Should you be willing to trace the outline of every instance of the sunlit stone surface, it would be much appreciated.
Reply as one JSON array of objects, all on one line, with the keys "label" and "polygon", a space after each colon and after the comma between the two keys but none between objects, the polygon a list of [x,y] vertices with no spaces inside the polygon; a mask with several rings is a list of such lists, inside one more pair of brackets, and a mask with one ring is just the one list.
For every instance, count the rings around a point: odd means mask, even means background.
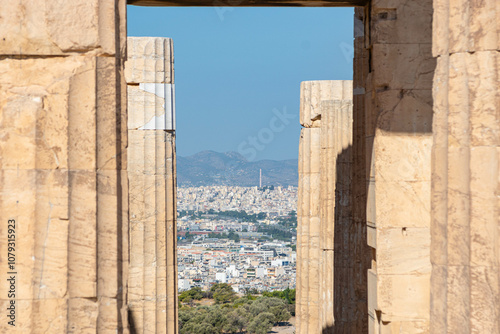
[{"label": "sunlit stone surface", "polygon": [[128,56],[125,67],[128,95],[128,133],[129,137],[128,164],[130,215],[130,270],[128,291],[130,315],[136,333],[177,333],[177,286],[176,243],[176,192],[175,147],[174,61],[172,40],[168,38],[141,37],[128,37]]}]

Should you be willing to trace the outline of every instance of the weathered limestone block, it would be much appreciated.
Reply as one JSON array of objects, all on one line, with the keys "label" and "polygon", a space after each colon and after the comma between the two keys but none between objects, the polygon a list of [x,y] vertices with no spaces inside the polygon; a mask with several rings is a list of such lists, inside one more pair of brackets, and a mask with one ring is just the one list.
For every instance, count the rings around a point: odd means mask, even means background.
[{"label": "weathered limestone block", "polygon": [[128,167],[130,207],[130,251],[129,304],[134,331],[138,333],[177,333],[177,277],[176,254],[176,195],[175,150],[175,124],[173,60],[173,51],[172,40],[167,38],[128,37],[128,59],[125,68],[127,82],[129,115],[128,122],[129,143],[128,152]]},{"label": "weathered limestone block", "polygon": [[[356,15],[364,21],[364,34],[355,45],[355,60],[361,68],[355,66],[355,111],[360,105],[364,111],[364,120],[354,115],[354,132],[355,162],[361,150],[365,153],[364,173],[365,171],[367,242],[373,249],[373,257],[368,282],[368,296],[369,332],[400,332],[403,328],[410,333],[425,333],[429,326],[430,303],[429,298],[430,272],[430,186],[432,106],[431,88],[435,65],[431,52],[432,12],[432,0],[403,3],[391,0],[376,0],[364,11],[358,10]],[[354,197],[362,197],[361,179],[355,163]],[[355,220],[362,218],[357,212],[363,213],[363,209],[354,207]],[[365,66],[368,52],[370,63]],[[358,144],[364,135],[364,145]],[[357,93],[365,98],[356,98]]]},{"label": "weathered limestone block", "polygon": [[479,3],[436,1],[434,7],[433,53],[438,58],[433,88],[434,108],[433,138],[431,254],[432,267],[431,286],[431,333],[477,332],[484,333],[500,333],[499,310],[500,291],[498,210],[500,121],[499,117],[500,97],[498,90],[500,79],[500,63],[498,37],[500,8],[497,1],[484,1]]},{"label": "weathered limestone block", "polygon": [[[20,331],[62,333],[70,330],[81,333],[108,329],[113,332],[126,330],[127,320],[125,303],[127,262],[127,231],[122,228],[126,226],[128,208],[126,175],[121,170],[126,167],[125,155],[126,137],[122,134],[125,127],[117,94],[98,95],[103,91],[116,91],[117,76],[121,74],[114,58],[104,61],[110,64],[103,67],[101,60],[94,57],[71,56],[65,58],[53,57],[29,59],[6,58],[0,61],[0,131],[1,177],[0,212],[3,220],[15,219],[17,223],[16,235],[17,307],[16,329]],[[0,288],[2,295],[0,303],[3,307],[8,304],[6,285],[2,284]],[[7,243],[1,243],[0,247],[7,255]],[[1,233],[3,240],[7,240],[7,232],[4,228]],[[5,322],[0,325],[2,331],[10,329]]]},{"label": "weathered limestone block", "polygon": [[[0,17],[0,164],[0,218],[5,222],[13,218],[16,222],[16,327],[11,327],[5,322],[0,323],[0,332],[65,333],[128,333],[128,323],[126,307],[128,256],[128,198],[125,149],[127,145],[125,94],[121,57],[125,44],[125,1],[93,1],[82,2],[48,1],[2,1]],[[5,310],[12,300],[7,297],[6,285],[1,284],[0,304]],[[7,229],[1,229],[0,250],[7,255]]]},{"label": "weathered limestone block", "polygon": [[326,96],[331,97],[332,100],[344,100],[353,98],[343,88],[347,81],[307,81],[301,83],[300,123],[302,126],[307,128],[312,127],[320,127],[321,113],[321,104],[325,97]]},{"label": "weathered limestone block", "polygon": [[[429,37],[432,33],[432,7],[428,7],[429,1],[410,1],[402,3],[396,0],[374,0],[371,7],[370,30],[370,38],[372,45],[382,45],[386,46],[396,44],[407,44],[411,48],[418,48],[418,44],[429,44]],[[409,61],[406,65],[412,65]]]},{"label": "weathered limestone block", "polygon": [[500,11],[497,0],[487,0],[478,2],[443,0],[433,0],[433,6],[434,12],[433,21],[433,53],[435,56],[463,52],[496,51],[500,50],[500,39],[498,32],[500,29]]},{"label": "weathered limestone block", "polygon": [[[370,110],[378,113],[375,136],[368,139],[374,145],[366,152],[372,160],[369,177],[367,219],[372,224],[375,234],[371,234],[370,245],[376,249],[376,268],[377,282],[377,308],[369,311],[374,316],[378,310],[380,316],[379,321],[389,328],[389,322],[398,321],[394,326],[400,326],[399,322],[408,322],[403,325],[411,328],[428,320],[429,310],[428,294],[430,277],[429,245],[430,235],[430,160],[431,144],[430,127],[432,123],[431,103],[426,103],[419,96],[429,94],[412,91],[410,96],[383,93],[375,94],[378,110]],[[411,256],[399,261],[389,255],[394,253],[409,254],[421,247],[423,251],[421,255],[421,272],[413,272],[414,260]],[[397,298],[384,285],[389,279],[395,291],[406,292],[405,298]],[[411,281],[413,277],[417,278],[409,290],[405,290],[404,282]],[[406,308],[421,310],[420,314],[406,313]],[[411,291],[422,297],[424,301],[414,298],[409,298]],[[405,241],[398,241],[400,235],[405,236]],[[393,236],[390,241],[382,239]]]},{"label": "weathered limestone block", "polygon": [[61,55],[71,53],[75,54],[114,55],[121,57],[125,56],[125,38],[119,39],[119,45],[116,44],[115,36],[126,36],[126,30],[125,18],[126,12],[126,0],[111,1],[107,0],[71,1],[46,0],[30,0],[26,1],[1,1],[0,38],[0,55]]},{"label": "weathered limestone block", "polygon": [[127,83],[174,83],[174,66],[173,41],[169,38],[138,38],[134,37],[129,39],[128,50],[127,65],[125,68],[125,74]]},{"label": "weathered limestone block", "polygon": [[431,45],[428,40],[427,43],[417,44],[374,44],[372,53],[380,56],[373,60],[373,66],[376,70],[373,77],[376,90],[381,93],[385,91],[398,90],[416,90],[418,94],[420,90],[428,90],[432,83],[435,65],[435,60],[432,56],[431,51]]}]

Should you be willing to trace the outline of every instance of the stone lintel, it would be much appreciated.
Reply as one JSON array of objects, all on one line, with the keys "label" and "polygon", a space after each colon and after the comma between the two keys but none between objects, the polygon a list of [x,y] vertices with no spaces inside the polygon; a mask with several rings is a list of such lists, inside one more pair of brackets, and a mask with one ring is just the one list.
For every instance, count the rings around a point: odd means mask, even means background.
[{"label": "stone lintel", "polygon": [[227,6],[236,7],[271,7],[275,6],[294,7],[341,7],[364,6],[369,2],[366,0],[298,0],[233,0],[229,1],[219,0],[143,0],[128,0],[126,4],[140,6],[165,6],[184,6],[223,7]]}]

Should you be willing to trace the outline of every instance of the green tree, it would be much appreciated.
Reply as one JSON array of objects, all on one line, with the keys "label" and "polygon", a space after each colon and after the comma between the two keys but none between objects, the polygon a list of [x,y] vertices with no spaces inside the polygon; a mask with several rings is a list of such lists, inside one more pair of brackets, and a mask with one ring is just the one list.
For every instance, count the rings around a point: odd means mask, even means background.
[{"label": "green tree", "polygon": [[[255,316],[261,313],[266,312],[272,313],[274,316],[275,322],[280,323],[285,322],[289,320],[291,316],[290,312],[285,300],[280,297],[261,297],[252,304],[250,308],[250,312]],[[273,294],[278,295],[284,295],[284,291],[274,291],[270,293],[268,291],[267,294],[271,295]]]},{"label": "green tree", "polygon": [[275,321],[275,318],[273,314],[269,312],[264,312],[259,314],[249,323],[248,328],[247,327],[249,333],[260,334],[267,334],[267,332],[271,330]]},{"label": "green tree", "polygon": [[205,292],[198,288],[194,288],[184,292],[183,297],[185,301],[193,300],[193,297],[198,298],[200,294],[213,294],[217,304],[210,306],[205,306],[189,307],[184,304],[179,309],[179,324],[180,334],[241,333],[245,328],[248,334],[263,334],[268,332],[275,323],[280,324],[289,320],[292,312],[290,308],[295,306],[287,303],[295,301],[295,290],[291,289],[287,289],[282,291],[264,292],[268,297],[256,297],[249,294],[236,300],[236,295],[230,285],[225,283],[214,284],[211,289]]},{"label": "green tree", "polygon": [[185,325],[181,330],[180,333],[183,334],[217,334],[219,333],[211,324],[206,322],[199,323],[193,322],[195,321],[191,321]]},{"label": "green tree", "polygon": [[223,328],[225,332],[232,333],[242,332],[245,327],[247,326],[248,320],[246,317],[241,314],[236,310],[235,310],[227,314],[227,321],[224,327]]},{"label": "green tree", "polygon": [[262,298],[259,298],[250,305],[249,310],[249,311],[253,317],[255,317],[262,313],[266,312],[268,310],[268,306],[263,302],[262,303]]},{"label": "green tree", "polygon": [[230,231],[228,235],[228,239],[235,241],[236,243],[240,242],[240,238],[238,234],[237,234],[232,231]]},{"label": "green tree", "polygon": [[257,214],[257,218],[258,220],[262,220],[266,218],[267,218],[267,213],[263,212]]},{"label": "green tree", "polygon": [[270,312],[275,316],[275,320],[277,323],[281,325],[281,323],[286,322],[291,318],[291,315],[286,304],[283,303],[282,305],[276,306],[270,308]]},{"label": "green tree", "polygon": [[210,334],[221,333],[227,322],[226,312],[222,310],[217,306],[208,307],[202,306],[203,307],[191,308],[187,310],[183,309],[179,309],[179,325],[181,334]]},{"label": "green tree", "polygon": [[205,321],[211,324],[213,328],[215,328],[218,333],[221,333],[223,328],[227,323],[227,318],[226,314],[227,312],[219,307],[211,307],[205,319]]},{"label": "green tree", "polygon": [[181,330],[184,326],[184,325],[188,323],[190,319],[191,319],[195,316],[196,310],[189,308],[181,308],[180,306],[179,311],[179,326]]},{"label": "green tree", "polygon": [[213,285],[210,290],[213,293],[213,297],[216,303],[216,304],[220,304],[232,302],[237,298],[236,294],[230,285],[226,283],[219,283]]},{"label": "green tree", "polygon": [[290,289],[288,288],[283,291],[284,296],[283,296],[285,300],[286,300],[288,304],[295,304],[296,294],[296,289]]},{"label": "green tree", "polygon": [[201,288],[197,287],[194,287],[189,290],[183,291],[179,296],[179,300],[186,303],[190,301],[191,300],[201,300],[203,297],[203,291]]}]

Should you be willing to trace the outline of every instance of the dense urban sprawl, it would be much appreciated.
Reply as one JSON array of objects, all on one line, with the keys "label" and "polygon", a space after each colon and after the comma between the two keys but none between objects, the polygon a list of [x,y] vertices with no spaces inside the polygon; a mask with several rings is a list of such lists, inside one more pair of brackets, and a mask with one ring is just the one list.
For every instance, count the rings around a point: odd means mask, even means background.
[{"label": "dense urban sprawl", "polygon": [[178,188],[178,261],[179,291],[184,291],[196,286],[207,290],[216,283],[229,283],[237,293],[283,290],[287,288],[295,288],[296,236],[296,217],[297,187],[241,187],[213,186],[204,187]]}]

